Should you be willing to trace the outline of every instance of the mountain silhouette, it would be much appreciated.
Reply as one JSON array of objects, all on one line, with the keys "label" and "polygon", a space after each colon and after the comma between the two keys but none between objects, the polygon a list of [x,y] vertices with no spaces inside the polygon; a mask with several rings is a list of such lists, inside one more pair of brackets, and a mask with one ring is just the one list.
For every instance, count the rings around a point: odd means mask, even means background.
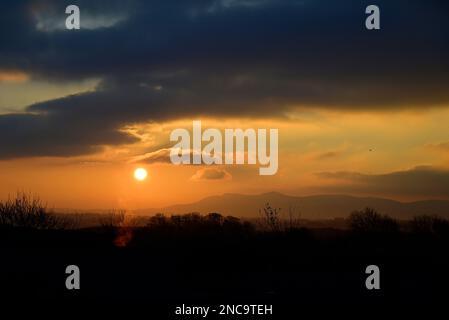
[{"label": "mountain silhouette", "polygon": [[276,208],[281,208],[281,216],[288,217],[290,207],[296,213],[300,212],[302,219],[331,219],[341,217],[345,217],[353,211],[362,209],[366,207],[371,207],[382,213],[398,219],[409,219],[417,215],[438,215],[442,217],[449,218],[449,201],[443,200],[427,200],[411,202],[401,202],[389,199],[370,197],[359,197],[344,195],[291,196],[275,192],[271,192],[257,195],[249,195],[228,193],[221,195],[207,197],[194,203],[174,205],[165,208],[136,210],[137,214],[147,215],[156,213],[173,214],[180,214],[192,212],[197,212],[205,214],[212,212],[218,212],[225,215],[231,215],[239,217],[248,218],[259,217],[259,210],[267,203]]}]

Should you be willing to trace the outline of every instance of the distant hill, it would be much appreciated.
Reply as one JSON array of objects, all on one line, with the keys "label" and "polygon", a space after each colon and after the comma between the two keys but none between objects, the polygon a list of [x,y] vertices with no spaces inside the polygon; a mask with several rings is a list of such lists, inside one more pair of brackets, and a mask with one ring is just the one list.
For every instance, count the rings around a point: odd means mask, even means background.
[{"label": "distant hill", "polygon": [[339,217],[345,217],[354,210],[358,210],[367,207],[372,207],[382,213],[398,219],[408,219],[416,215],[426,214],[431,215],[438,215],[449,219],[449,201],[439,200],[430,200],[404,203],[388,199],[369,197],[358,197],[343,195],[321,195],[300,197],[294,196],[290,196],[275,192],[256,195],[228,194],[208,197],[197,202],[170,206],[165,208],[137,210],[135,213],[141,215],[149,215],[157,213],[172,214],[180,214],[192,212],[208,213],[213,212],[218,212],[224,215],[230,215],[248,218],[259,217],[259,209],[263,207],[268,201],[272,207],[281,208],[281,216],[288,217],[289,208],[293,208],[300,212],[302,219],[331,219]]}]

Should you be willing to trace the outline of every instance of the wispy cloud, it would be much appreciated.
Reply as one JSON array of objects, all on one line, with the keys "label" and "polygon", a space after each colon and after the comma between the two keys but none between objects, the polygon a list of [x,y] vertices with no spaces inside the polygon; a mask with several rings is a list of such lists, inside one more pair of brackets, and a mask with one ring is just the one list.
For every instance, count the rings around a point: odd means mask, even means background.
[{"label": "wispy cloud", "polygon": [[232,179],[232,175],[225,170],[224,169],[210,168],[203,168],[199,170],[191,177],[192,182],[193,181],[215,180],[230,180]]},{"label": "wispy cloud", "polygon": [[18,83],[25,82],[29,80],[29,75],[26,73],[22,71],[14,70],[0,70],[0,83],[4,82],[13,83]]},{"label": "wispy cloud", "polygon": [[130,161],[132,163],[144,163],[148,164],[161,163],[171,163],[170,159],[170,155],[171,149],[169,148],[163,148],[165,149],[161,149],[141,155],[133,157]]}]

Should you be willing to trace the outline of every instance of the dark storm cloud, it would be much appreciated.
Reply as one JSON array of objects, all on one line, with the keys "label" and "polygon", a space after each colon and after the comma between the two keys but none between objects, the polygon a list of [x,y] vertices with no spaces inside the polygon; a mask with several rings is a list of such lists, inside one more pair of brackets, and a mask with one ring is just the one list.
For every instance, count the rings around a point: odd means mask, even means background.
[{"label": "dark storm cloud", "polygon": [[449,170],[426,166],[421,166],[410,170],[393,172],[385,174],[365,174],[354,172],[325,172],[317,174],[320,178],[337,182],[330,187],[323,187],[335,192],[339,192],[379,194],[401,196],[411,196],[425,198],[449,198]]},{"label": "dark storm cloud", "polygon": [[[447,16],[449,5],[443,1],[380,1],[382,31],[367,31],[364,26],[366,1],[271,1],[267,0],[139,1],[78,1],[81,11],[81,31],[69,31],[51,27],[65,19],[64,8],[72,1],[3,1],[0,5],[0,70],[21,70],[35,78],[61,82],[96,77],[103,80],[96,91],[31,105],[22,115],[0,115],[1,157],[81,154],[95,150],[99,145],[131,143],[134,139],[117,130],[124,125],[148,121],[159,121],[198,116],[238,116],[281,117],[295,107],[321,107],[343,109],[380,109],[445,105],[449,100],[449,20]],[[83,17],[88,20],[94,17],[118,18],[116,24],[83,30]]]},{"label": "dark storm cloud", "polygon": [[[35,12],[48,11],[65,19],[64,6],[70,2],[32,1],[5,2],[7,9],[0,14],[16,17],[12,29],[9,20],[1,19],[4,49],[0,50],[0,68],[20,67],[37,76],[62,80],[97,76],[117,78],[129,76],[163,74],[191,70],[190,77],[195,80],[206,75],[219,77],[226,71],[225,76],[249,75],[271,79],[274,92],[279,79],[298,103],[342,105],[351,104],[374,105],[379,102],[405,103],[402,98],[415,102],[420,96],[415,90],[422,91],[422,102],[429,99],[429,92],[436,94],[433,103],[447,99],[448,63],[448,49],[449,23],[447,16],[449,5],[443,1],[378,1],[382,14],[382,30],[369,32],[364,27],[366,1],[204,1],[180,1],[131,1],[127,7],[119,7],[116,1],[87,1],[79,3],[83,15],[114,14],[127,16],[125,20],[112,27],[91,30],[43,32],[36,30]],[[301,91],[310,92],[303,100]],[[267,88],[266,80],[260,86]]]},{"label": "dark storm cloud", "polygon": [[[88,154],[94,153],[101,150],[101,146],[136,142],[137,139],[127,134],[117,130],[117,124],[105,121],[103,125],[100,119],[90,119],[89,117],[68,119],[66,114],[61,115],[55,114],[8,114],[0,116],[0,157],[4,159],[31,156],[66,156]],[[101,124],[101,128],[97,127]]]}]

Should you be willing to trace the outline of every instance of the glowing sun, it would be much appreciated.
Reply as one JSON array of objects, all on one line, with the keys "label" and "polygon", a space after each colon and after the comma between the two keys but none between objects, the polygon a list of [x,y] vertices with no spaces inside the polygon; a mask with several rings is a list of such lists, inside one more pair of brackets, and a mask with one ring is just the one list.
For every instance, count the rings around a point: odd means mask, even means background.
[{"label": "glowing sun", "polygon": [[137,168],[134,172],[134,178],[139,181],[144,181],[147,177],[147,171],[143,168]]}]

